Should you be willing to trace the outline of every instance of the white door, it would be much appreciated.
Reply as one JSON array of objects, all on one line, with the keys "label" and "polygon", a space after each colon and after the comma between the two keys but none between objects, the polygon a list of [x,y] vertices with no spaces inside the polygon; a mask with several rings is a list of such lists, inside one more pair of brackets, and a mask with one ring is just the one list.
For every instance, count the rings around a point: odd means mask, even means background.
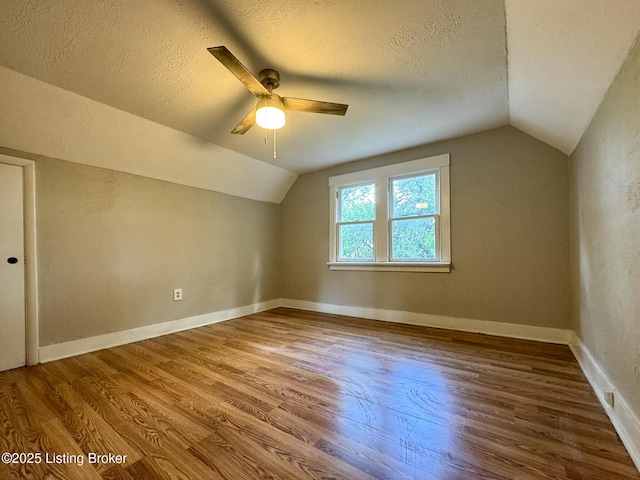
[{"label": "white door", "polygon": [[23,200],[23,172],[21,167],[4,164],[0,163],[0,371],[26,365],[25,305],[24,268],[24,223]]}]

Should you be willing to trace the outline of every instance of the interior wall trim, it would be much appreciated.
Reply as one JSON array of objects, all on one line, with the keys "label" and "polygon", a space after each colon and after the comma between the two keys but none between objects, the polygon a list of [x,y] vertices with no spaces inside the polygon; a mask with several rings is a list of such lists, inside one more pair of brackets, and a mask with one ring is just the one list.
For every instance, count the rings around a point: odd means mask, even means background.
[{"label": "interior wall trim", "polygon": [[[22,167],[23,177],[24,196],[23,200],[24,216],[24,244],[25,266],[25,283],[26,361],[27,365],[34,365],[38,363],[39,322],[38,317],[39,313],[38,306],[38,283],[36,221],[35,165],[33,161],[7,155],[0,154],[0,163]],[[0,370],[13,367],[3,366]]]},{"label": "interior wall trim", "polygon": [[485,334],[520,339],[532,340],[558,344],[568,345],[571,340],[573,331],[567,329],[563,329],[479,320],[412,312],[380,309],[330,304],[291,299],[282,299],[282,306],[325,313],[343,315],[399,323]]},{"label": "interior wall trim", "polygon": [[267,301],[230,309],[185,318],[136,328],[67,342],[39,347],[39,357],[41,364],[56,360],[139,341],[194,328],[212,324],[271,309],[280,306],[280,299]]},{"label": "interior wall trim", "polygon": [[[637,468],[640,472],[640,421],[638,417],[633,411],[622,394],[617,391],[606,372],[596,360],[577,334],[573,333],[570,347],[582,370],[591,385],[604,409]],[[608,391],[614,391],[613,407],[606,402],[604,394]]]}]

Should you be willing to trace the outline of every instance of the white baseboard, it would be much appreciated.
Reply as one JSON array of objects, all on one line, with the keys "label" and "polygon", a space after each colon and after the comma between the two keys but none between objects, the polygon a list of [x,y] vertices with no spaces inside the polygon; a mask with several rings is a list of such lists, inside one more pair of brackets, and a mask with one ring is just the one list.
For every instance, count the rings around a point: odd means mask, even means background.
[{"label": "white baseboard", "polygon": [[320,303],[290,299],[282,299],[282,306],[312,311],[358,317],[391,322],[455,330],[514,338],[539,341],[550,343],[569,345],[572,336],[572,330],[479,320],[411,312],[339,305]]},{"label": "white baseboard", "polygon": [[[622,395],[615,388],[608,376],[578,336],[574,332],[570,347],[581,368],[592,387],[636,466],[640,472],[640,421]],[[613,407],[606,403],[604,393],[608,391],[614,391],[614,403]]]},{"label": "white baseboard", "polygon": [[211,324],[275,308],[280,306],[320,312],[366,318],[385,321],[487,334],[515,338],[541,341],[550,343],[567,344],[571,341],[571,331],[561,329],[476,320],[419,313],[337,305],[289,299],[275,299],[269,301],[162,323],[56,344],[39,347],[39,362],[43,363],[155,337]]},{"label": "white baseboard", "polygon": [[56,344],[39,347],[39,362],[43,363],[129,343],[135,342],[185,330],[228,320],[278,307],[281,303],[280,299],[268,301],[222,311],[212,312],[205,314],[137,328]]}]

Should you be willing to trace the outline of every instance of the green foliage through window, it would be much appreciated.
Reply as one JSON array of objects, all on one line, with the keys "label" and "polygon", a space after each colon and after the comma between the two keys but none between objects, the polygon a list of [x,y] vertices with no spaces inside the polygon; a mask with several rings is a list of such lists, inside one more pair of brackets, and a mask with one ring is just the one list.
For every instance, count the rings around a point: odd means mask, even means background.
[{"label": "green foliage through window", "polygon": [[340,225],[339,238],[339,257],[343,259],[358,260],[364,260],[368,261],[373,260],[373,223],[356,223],[352,224]]},{"label": "green foliage through window", "polygon": [[412,218],[392,221],[392,260],[406,260],[429,259],[436,257],[435,220],[432,216],[422,218]]},{"label": "green foliage through window", "polygon": [[367,184],[353,187],[340,188],[340,222],[350,222],[375,220],[375,184]]},{"label": "green foliage through window", "polygon": [[432,259],[436,257],[436,221],[434,215],[438,214],[437,193],[437,183],[436,172],[409,177],[392,178],[390,183],[391,197],[391,260],[395,261],[402,260],[417,260]]},{"label": "green foliage through window", "polygon": [[392,218],[398,218],[414,216],[420,216],[437,213],[436,188],[436,173],[414,177],[394,179],[392,181]]},{"label": "green foliage through window", "polygon": [[375,218],[375,183],[370,183],[361,185],[339,188],[339,237],[338,256],[342,259],[370,261],[374,259],[373,225]]}]

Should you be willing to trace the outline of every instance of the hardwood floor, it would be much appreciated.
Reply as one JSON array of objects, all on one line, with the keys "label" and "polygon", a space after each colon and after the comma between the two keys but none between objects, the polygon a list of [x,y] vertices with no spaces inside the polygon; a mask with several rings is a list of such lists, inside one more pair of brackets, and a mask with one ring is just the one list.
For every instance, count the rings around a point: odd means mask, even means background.
[{"label": "hardwood floor", "polygon": [[[344,317],[280,308],[256,315],[37,366],[0,373],[0,452],[40,453],[41,463],[0,464],[0,478],[41,479],[295,479],[510,479],[640,479],[638,473],[567,347]],[[127,458],[103,458],[106,462],[89,463],[89,453],[120,455]]]}]

